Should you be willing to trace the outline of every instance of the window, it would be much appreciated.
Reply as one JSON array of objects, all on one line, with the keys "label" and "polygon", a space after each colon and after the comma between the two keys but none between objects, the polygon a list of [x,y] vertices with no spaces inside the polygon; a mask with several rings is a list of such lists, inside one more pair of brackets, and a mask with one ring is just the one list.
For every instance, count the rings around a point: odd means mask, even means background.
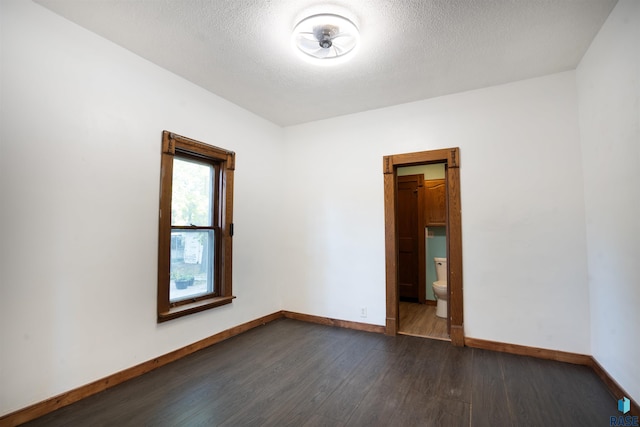
[{"label": "window", "polygon": [[235,166],[235,153],[165,131],[163,131],[162,147],[159,234],[158,289],[158,318],[159,322],[230,303],[232,299],[231,262],[233,229],[232,216],[233,175]]}]

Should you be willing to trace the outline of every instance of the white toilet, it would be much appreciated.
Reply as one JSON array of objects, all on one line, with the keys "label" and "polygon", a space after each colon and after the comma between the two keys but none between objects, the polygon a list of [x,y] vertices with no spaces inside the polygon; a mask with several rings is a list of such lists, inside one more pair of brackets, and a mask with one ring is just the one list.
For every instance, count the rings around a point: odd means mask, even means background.
[{"label": "white toilet", "polygon": [[447,259],[435,257],[434,261],[436,269],[437,281],[433,282],[433,290],[437,298],[436,317],[447,318],[447,301],[448,297],[447,276]]}]

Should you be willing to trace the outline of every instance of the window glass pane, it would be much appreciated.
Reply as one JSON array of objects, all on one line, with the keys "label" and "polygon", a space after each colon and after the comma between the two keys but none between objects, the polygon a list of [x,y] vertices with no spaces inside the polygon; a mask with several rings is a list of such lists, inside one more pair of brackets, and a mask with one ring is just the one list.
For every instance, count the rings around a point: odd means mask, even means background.
[{"label": "window glass pane", "polygon": [[173,164],[171,214],[171,219],[172,225],[181,225],[212,226],[212,189],[213,167],[208,164],[175,157]]},{"label": "window glass pane", "polygon": [[196,297],[213,292],[214,256],[214,230],[172,230],[171,237],[170,302]]}]

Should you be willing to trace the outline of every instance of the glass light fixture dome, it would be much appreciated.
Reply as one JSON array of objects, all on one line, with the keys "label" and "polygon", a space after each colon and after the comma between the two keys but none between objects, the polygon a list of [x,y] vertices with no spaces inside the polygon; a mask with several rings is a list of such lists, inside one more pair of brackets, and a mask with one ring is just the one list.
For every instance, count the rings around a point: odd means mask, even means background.
[{"label": "glass light fixture dome", "polygon": [[332,63],[341,62],[352,55],[358,44],[359,38],[358,29],[354,23],[345,17],[334,14],[316,14],[308,17],[299,22],[293,30],[292,41],[295,50],[311,61],[319,63]]}]

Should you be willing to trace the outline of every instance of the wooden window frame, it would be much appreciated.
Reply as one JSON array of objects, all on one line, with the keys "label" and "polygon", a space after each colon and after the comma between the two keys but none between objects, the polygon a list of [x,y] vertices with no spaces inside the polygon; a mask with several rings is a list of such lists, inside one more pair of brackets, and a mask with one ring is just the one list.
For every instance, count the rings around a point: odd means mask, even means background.
[{"label": "wooden window frame", "polygon": [[[234,298],[232,294],[232,248],[233,226],[233,192],[235,161],[235,153],[164,130],[162,136],[159,225],[158,268],[157,322],[162,322],[231,303]],[[213,180],[215,187],[213,205],[214,212],[213,227],[215,228],[214,283],[213,293],[180,301],[170,302],[170,271],[171,249],[171,210],[173,167],[173,161],[176,155],[189,159],[200,159],[213,164],[216,175]]]}]

